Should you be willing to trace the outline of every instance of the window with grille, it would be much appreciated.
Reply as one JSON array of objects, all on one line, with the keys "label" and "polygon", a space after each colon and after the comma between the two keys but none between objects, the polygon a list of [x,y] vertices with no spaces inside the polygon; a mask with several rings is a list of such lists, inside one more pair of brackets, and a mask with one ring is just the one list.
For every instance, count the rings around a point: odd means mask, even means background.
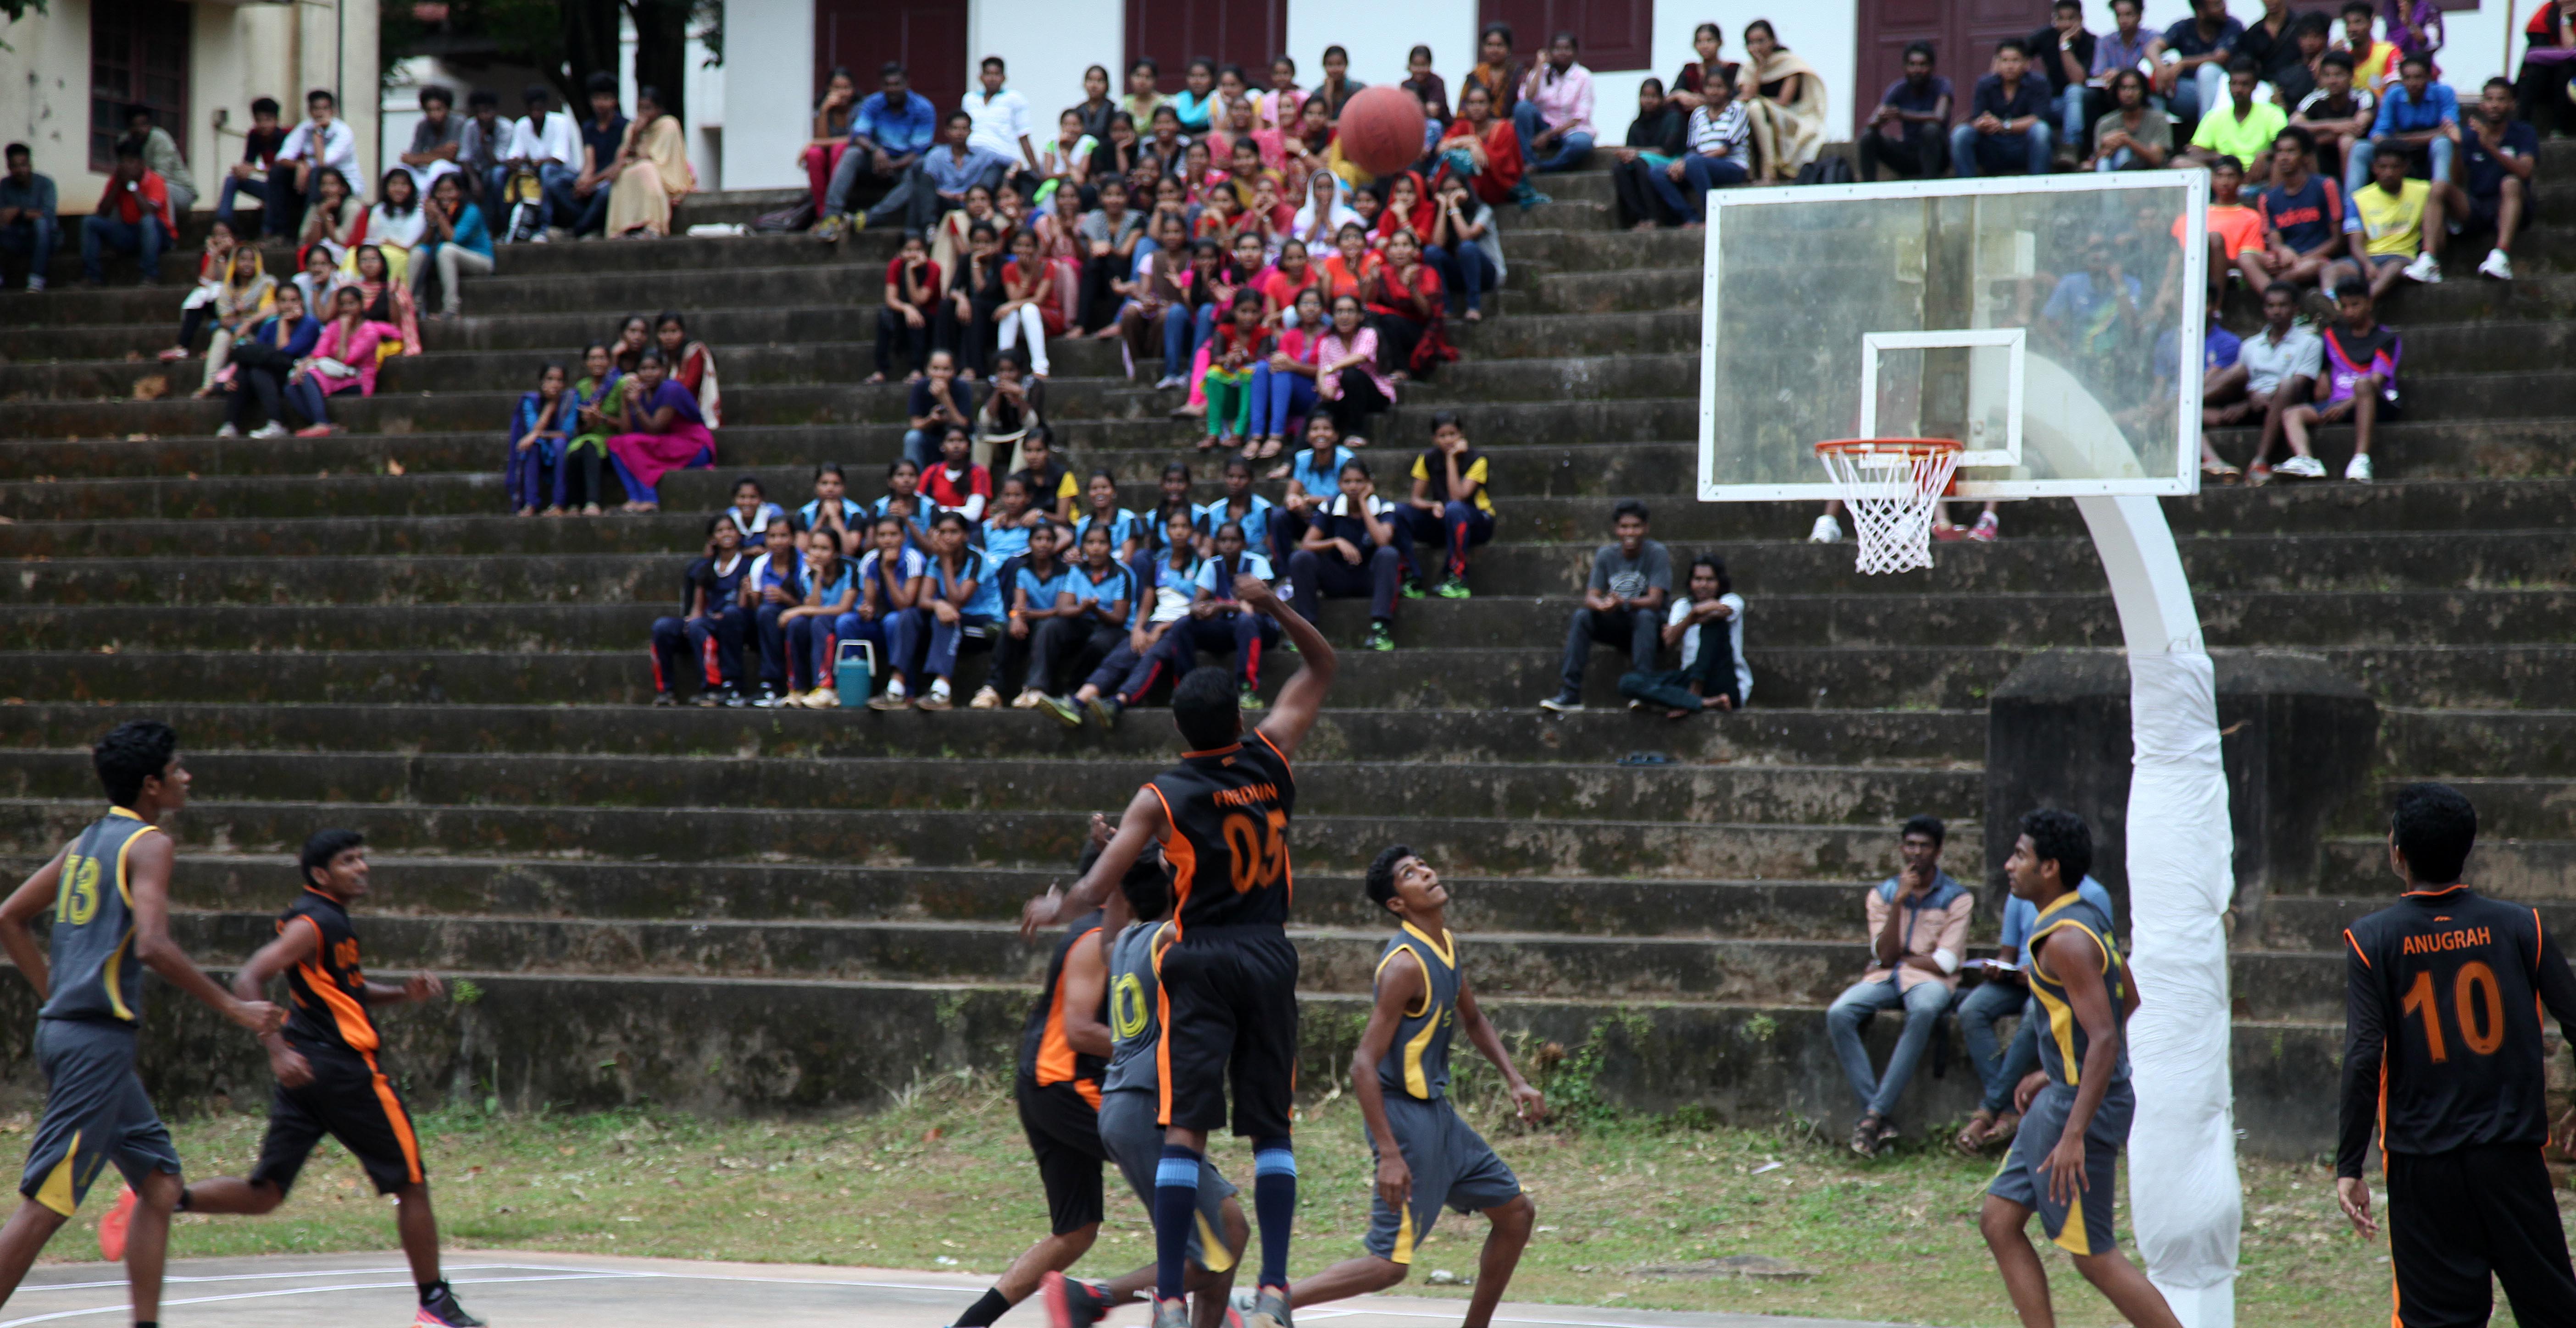
[{"label": "window with grille", "polygon": [[128,109],[138,105],[149,111],[157,125],[171,134],[184,157],[189,149],[188,92],[191,9],[177,0],[92,0],[90,7],[92,39],[89,156],[91,168],[103,172],[113,169],[115,141],[125,133]]}]

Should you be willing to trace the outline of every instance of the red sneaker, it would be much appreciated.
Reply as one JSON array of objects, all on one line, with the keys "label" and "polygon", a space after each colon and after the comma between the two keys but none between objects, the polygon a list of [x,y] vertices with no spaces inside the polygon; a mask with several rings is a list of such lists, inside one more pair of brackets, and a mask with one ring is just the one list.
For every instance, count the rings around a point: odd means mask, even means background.
[{"label": "red sneaker", "polygon": [[1113,1306],[1101,1290],[1087,1283],[1052,1272],[1041,1280],[1040,1295],[1053,1328],[1092,1328]]},{"label": "red sneaker", "polygon": [[121,1262],[124,1258],[131,1219],[139,1198],[130,1187],[121,1187],[118,1198],[101,1220],[98,1227],[98,1246],[103,1259],[111,1263]]}]

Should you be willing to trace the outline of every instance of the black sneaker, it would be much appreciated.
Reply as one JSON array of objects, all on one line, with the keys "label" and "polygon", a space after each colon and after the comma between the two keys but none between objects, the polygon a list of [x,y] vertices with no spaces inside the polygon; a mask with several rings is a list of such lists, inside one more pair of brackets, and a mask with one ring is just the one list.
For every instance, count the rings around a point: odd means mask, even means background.
[{"label": "black sneaker", "polygon": [[1542,709],[1551,712],[1561,714],[1582,713],[1584,706],[1578,695],[1570,691],[1565,691],[1538,703]]},{"label": "black sneaker", "polygon": [[465,1311],[446,1282],[442,1281],[423,1299],[414,1322],[414,1328],[486,1328],[486,1322]]},{"label": "black sneaker", "polygon": [[651,705],[655,707],[674,707],[678,705],[676,697],[668,691],[658,689],[652,698]]},{"label": "black sneaker", "polygon": [[767,709],[780,707],[783,701],[776,689],[765,681],[760,687],[758,693],[750,702],[753,707]]},{"label": "black sneaker", "polygon": [[1104,695],[1092,698],[1087,704],[1088,714],[1105,729],[1115,728],[1124,707],[1123,703],[1114,696]]},{"label": "black sneaker", "polygon": [[719,704],[725,708],[744,708],[748,703],[738,688],[728,685],[719,692]]}]

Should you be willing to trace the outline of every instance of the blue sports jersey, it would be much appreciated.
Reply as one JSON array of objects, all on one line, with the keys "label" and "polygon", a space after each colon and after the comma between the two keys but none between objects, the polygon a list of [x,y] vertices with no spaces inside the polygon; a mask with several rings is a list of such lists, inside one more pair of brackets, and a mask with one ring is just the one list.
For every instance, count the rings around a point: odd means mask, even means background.
[{"label": "blue sports jersey", "polygon": [[1119,625],[1132,628],[1136,624],[1140,607],[1135,575],[1132,570],[1114,562],[1106,574],[1097,576],[1088,568],[1078,568],[1072,576],[1068,587],[1080,605],[1113,602],[1124,599],[1127,607]]},{"label": "blue sports jersey", "polygon": [[1275,504],[1258,494],[1249,495],[1249,507],[1240,518],[1231,513],[1229,500],[1221,498],[1197,508],[1196,525],[1201,536],[1213,539],[1221,526],[1229,520],[1236,521],[1242,527],[1247,547],[1255,549],[1268,547],[1269,523]]}]

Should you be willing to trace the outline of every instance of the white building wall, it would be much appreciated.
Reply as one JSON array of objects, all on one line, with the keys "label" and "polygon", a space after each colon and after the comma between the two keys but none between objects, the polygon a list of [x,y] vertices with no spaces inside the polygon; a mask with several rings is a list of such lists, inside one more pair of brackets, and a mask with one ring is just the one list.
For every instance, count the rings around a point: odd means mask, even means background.
[{"label": "white building wall", "polygon": [[[1006,62],[1006,87],[1024,94],[1030,106],[1030,140],[1038,148],[1055,136],[1058,113],[1082,99],[1081,76],[1088,65],[1099,64],[1111,72],[1113,96],[1123,89],[1125,10],[1121,0],[983,0],[970,6],[964,87],[977,89],[976,68],[985,56],[999,56]],[[943,116],[954,107],[940,107]]]},{"label": "white building wall", "polygon": [[[1386,0],[1288,0],[1286,26],[1288,53],[1297,60],[1301,83],[1311,88],[1322,79],[1321,57],[1325,47],[1337,44],[1348,50],[1350,77],[1368,84],[1401,83],[1407,75],[1407,56],[1412,46],[1425,43],[1433,49],[1435,70],[1443,75],[1454,98],[1460,77],[1474,64],[1477,8],[1474,0],[1415,0],[1409,3],[1390,3]],[[1267,84],[1267,70],[1254,71],[1255,80]]]},{"label": "white building wall", "polygon": [[725,36],[728,70],[746,75],[725,78],[722,112],[727,142],[720,181],[725,189],[794,187],[806,183],[799,157],[807,136],[814,49],[814,23],[811,3],[766,0],[762,3],[728,5]]}]

